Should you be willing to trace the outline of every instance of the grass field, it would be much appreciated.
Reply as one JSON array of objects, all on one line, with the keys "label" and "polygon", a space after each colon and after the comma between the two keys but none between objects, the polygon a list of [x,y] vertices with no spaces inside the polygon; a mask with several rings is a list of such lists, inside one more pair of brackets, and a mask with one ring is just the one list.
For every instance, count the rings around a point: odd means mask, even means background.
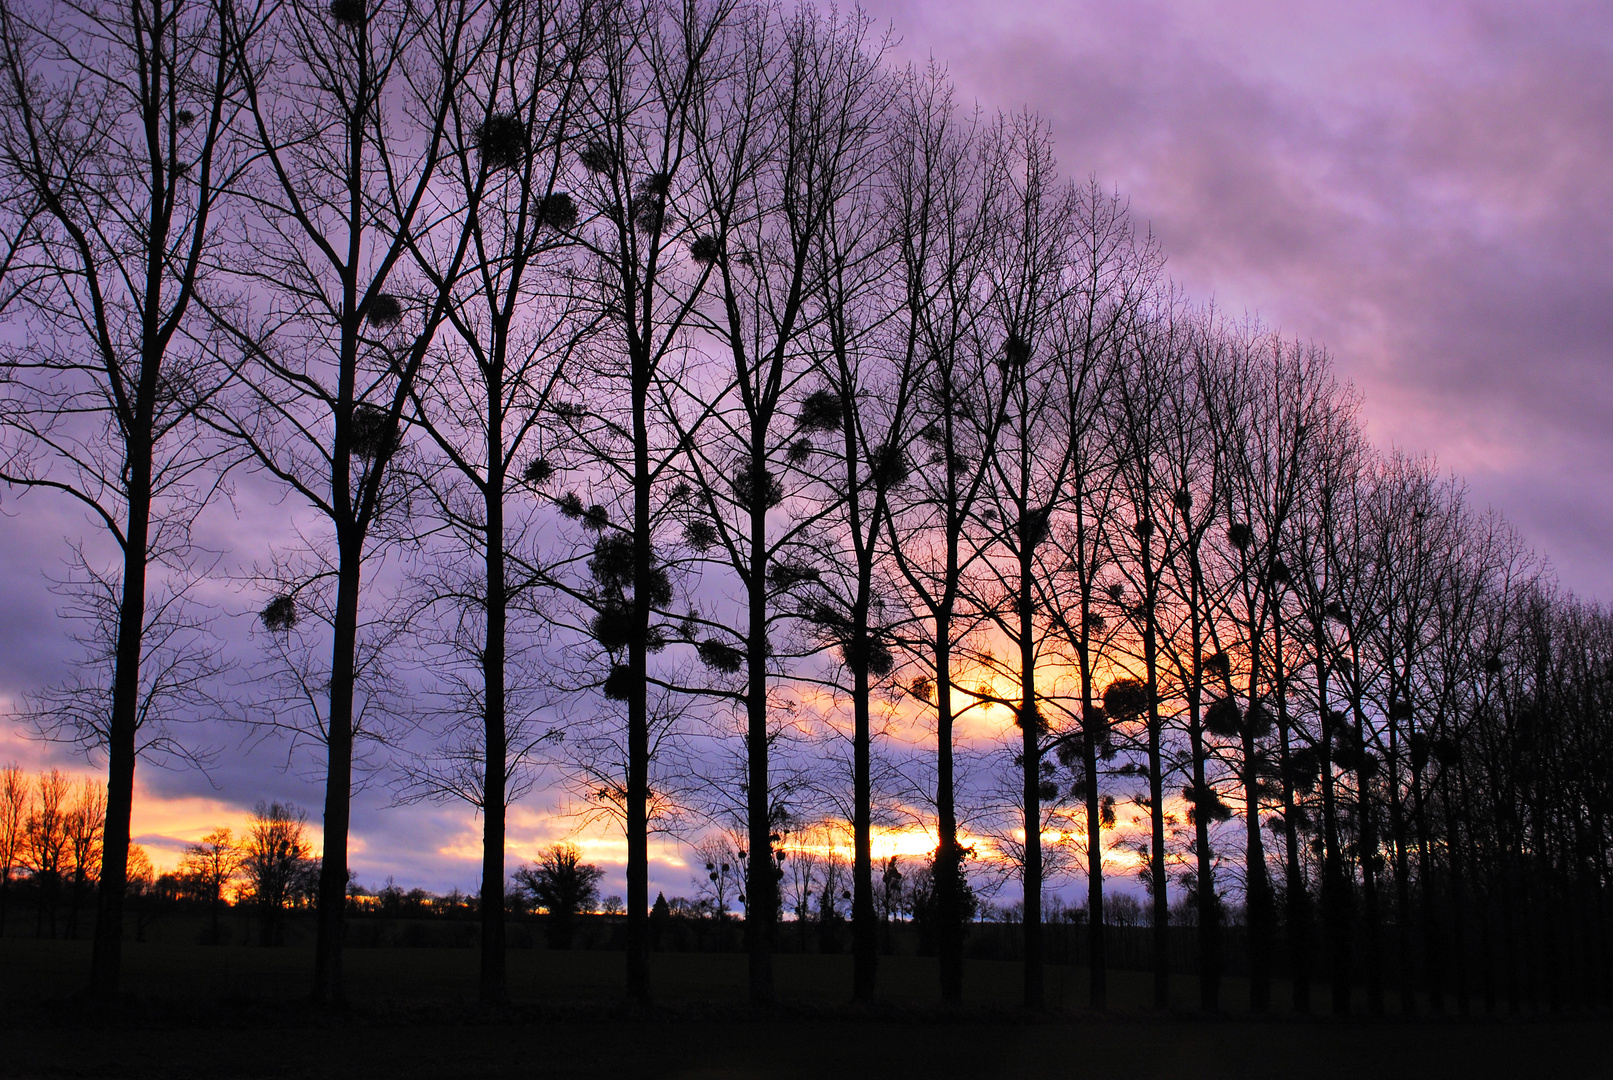
[{"label": "grass field", "polygon": [[1148,976],[1133,971],[1112,974],[1114,1009],[1102,1017],[1084,1010],[1086,971],[1055,966],[1049,970],[1050,1012],[1033,1018],[1017,1011],[1019,966],[1006,962],[971,961],[967,970],[968,1000],[962,1009],[943,1011],[936,1000],[934,960],[886,957],[881,970],[881,1002],[865,1011],[843,1005],[849,985],[849,957],[787,955],[776,958],[782,1005],[762,1014],[744,1006],[745,957],[735,954],[658,954],[651,959],[657,1007],[640,1016],[621,1004],[622,960],[620,953],[515,951],[510,954],[511,1007],[490,1013],[474,1006],[475,954],[467,949],[353,949],[345,958],[350,1011],[339,1019],[313,1013],[302,1003],[311,965],[309,951],[167,944],[126,946],[126,999],[112,1007],[94,1007],[77,997],[88,967],[88,942],[0,940],[0,1076],[171,1077],[812,1077],[1168,1077],[1172,1080],[1277,1077],[1613,1077],[1612,1026],[1605,1018],[1383,1021],[1240,1017],[1242,985],[1229,984],[1227,1015],[1205,1019],[1190,1013],[1194,983],[1178,979],[1178,1012],[1161,1016],[1142,1009]]}]

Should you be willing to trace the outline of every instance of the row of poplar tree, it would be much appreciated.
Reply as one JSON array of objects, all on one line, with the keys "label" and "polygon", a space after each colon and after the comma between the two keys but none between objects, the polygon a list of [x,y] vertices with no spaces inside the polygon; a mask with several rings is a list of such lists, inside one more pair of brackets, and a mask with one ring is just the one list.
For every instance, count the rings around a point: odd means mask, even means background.
[{"label": "row of poplar tree", "polygon": [[[1105,1003],[1103,866],[1121,805],[1136,807],[1153,922],[1156,1002],[1166,1003],[1170,890],[1193,899],[1202,1004],[1217,1005],[1229,896],[1242,894],[1252,1003],[1265,1008],[1278,970],[1303,1008],[1315,979],[1381,1010],[1389,981],[1405,1000],[1599,993],[1607,956],[1608,614],[1562,595],[1513,533],[1425,460],[1374,452],[1323,351],[1188,302],[1114,193],[1060,179],[1043,123],[958,107],[942,71],[899,67],[867,18],[739,0],[162,0],[56,5],[0,2],[0,165],[7,191],[0,297],[15,329],[0,368],[0,476],[80,503],[94,526],[63,584],[89,654],[74,680],[33,698],[27,715],[41,732],[104,754],[109,775],[91,990],[116,992],[134,771],[140,756],[204,757],[181,721],[241,714],[312,748],[326,781],[314,997],[339,1000],[351,793],[372,747],[393,741],[406,796],[466,799],[483,815],[482,995],[504,996],[505,808],[545,775],[561,775],[581,813],[615,820],[627,837],[627,992],[647,1000],[649,838],[695,811],[740,822],[751,997],[771,1000],[784,832],[806,807],[834,807],[853,832],[854,997],[874,994],[878,948],[872,830],[914,812],[937,837],[928,885],[943,999],[962,997],[969,822],[994,819],[1022,882],[1026,1003],[1042,1004],[1042,882],[1076,851],[1086,859],[1093,1004]],[[240,486],[297,506],[297,540],[257,567],[260,696],[245,706],[222,701],[223,648],[193,601],[219,562],[194,541],[204,510]],[[978,755],[975,718],[996,715],[1006,753]]]}]

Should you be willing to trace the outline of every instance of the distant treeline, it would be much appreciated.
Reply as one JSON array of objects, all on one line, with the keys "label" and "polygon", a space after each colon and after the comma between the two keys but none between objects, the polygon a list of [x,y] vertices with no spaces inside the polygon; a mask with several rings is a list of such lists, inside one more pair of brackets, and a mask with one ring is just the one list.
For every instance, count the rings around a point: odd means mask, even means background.
[{"label": "distant treeline", "polygon": [[[648,1000],[651,833],[702,837],[696,879],[716,918],[743,910],[752,1000],[775,998],[771,958],[797,922],[848,920],[856,999],[875,995],[882,912],[905,875],[911,915],[933,936],[944,1000],[961,1000],[965,929],[994,874],[1019,880],[1025,1004],[1043,1004],[1044,881],[1084,872],[1092,1003],[1106,1004],[1105,859],[1142,868],[1159,1006],[1168,1002],[1172,910],[1191,920],[1201,1004],[1213,1010],[1229,963],[1247,972],[1256,1011],[1284,974],[1301,1010],[1319,983],[1343,1012],[1359,986],[1369,1011],[1604,1001],[1610,949],[1613,617],[1564,593],[1504,521],[1426,459],[1374,451],[1324,349],[1188,301],[1117,193],[1062,179],[1042,120],[960,108],[940,68],[897,67],[866,16],[737,0],[205,1],[173,8],[104,3],[8,6],[0,23],[0,307],[24,339],[0,351],[0,479],[87,513],[61,591],[84,654],[69,680],[31,696],[19,719],[108,763],[99,861],[27,840],[42,925],[75,920],[97,882],[92,992],[116,994],[126,904],[149,886],[129,832],[137,760],[207,763],[212,753],[189,721],[240,721],[324,772],[323,852],[313,861],[293,810],[264,805],[240,856],[271,941],[274,915],[300,897],[315,908],[315,998],[340,1000],[352,792],[363,768],[390,777],[398,799],[463,800],[482,819],[481,995],[504,997],[507,807],[531,793],[625,837],[627,993]],[[248,472],[297,511],[286,548],[233,554],[250,570],[256,656],[236,679],[201,591],[233,571],[193,541],[198,520]],[[876,828],[930,829],[934,854],[903,872],[874,860]],[[203,844],[217,914],[227,836]],[[42,780],[25,821],[46,821]]]}]

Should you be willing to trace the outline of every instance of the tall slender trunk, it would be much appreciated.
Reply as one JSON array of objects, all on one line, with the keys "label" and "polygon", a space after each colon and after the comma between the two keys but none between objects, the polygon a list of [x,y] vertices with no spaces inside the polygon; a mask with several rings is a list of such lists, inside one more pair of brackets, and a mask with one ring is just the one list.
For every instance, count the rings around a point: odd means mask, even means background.
[{"label": "tall slender trunk", "polygon": [[1147,583],[1144,641],[1144,656],[1148,698],[1147,711],[1151,833],[1150,856],[1150,886],[1152,905],[1153,1000],[1155,1009],[1164,1010],[1169,1007],[1170,981],[1169,954],[1169,916],[1165,854],[1164,789],[1162,742],[1162,723],[1159,712],[1157,627],[1154,620],[1157,597],[1146,537],[1143,546],[1144,578]]},{"label": "tall slender trunk", "polygon": [[1250,1009],[1258,1014],[1269,1010],[1271,990],[1272,938],[1275,908],[1261,830],[1258,759],[1259,752],[1256,746],[1254,709],[1258,703],[1259,687],[1253,669],[1248,694],[1250,716],[1246,717],[1241,738],[1241,766],[1245,805],[1246,930],[1248,938]]},{"label": "tall slender trunk", "polygon": [[933,875],[936,898],[937,942],[940,989],[943,1002],[956,1005],[962,1001],[962,854],[957,837],[954,779],[952,688],[950,677],[951,636],[951,613],[947,607],[936,618],[935,652],[938,721],[937,742],[937,783],[938,843]]},{"label": "tall slender trunk", "polygon": [[[149,362],[142,372],[141,397],[137,418],[143,426],[129,437],[129,507],[110,722],[108,736],[108,785],[101,872],[97,893],[97,913],[91,961],[90,996],[104,1001],[117,995],[121,972],[123,919],[137,750],[137,734],[152,487],[152,452],[148,434],[154,406],[157,364]],[[148,371],[151,395],[145,394]]]},{"label": "tall slender trunk", "polygon": [[632,398],[634,449],[634,517],[633,521],[634,573],[633,625],[629,643],[628,759],[625,819],[627,862],[626,995],[642,1005],[650,1002],[648,975],[648,760],[649,756],[647,650],[650,614],[648,600],[652,553],[650,531],[651,501],[647,409],[649,370],[643,342],[634,347]]},{"label": "tall slender trunk", "polygon": [[485,585],[487,594],[486,639],[483,655],[484,696],[484,769],[482,799],[484,823],[482,884],[479,907],[481,942],[479,993],[483,1004],[502,1002],[506,995],[506,934],[504,900],[506,827],[506,773],[508,765],[506,675],[508,595],[506,585],[504,506],[505,486],[502,389],[504,372],[500,363],[487,378],[487,455]]},{"label": "tall slender trunk", "polygon": [[1386,770],[1389,791],[1390,833],[1392,838],[1396,897],[1396,924],[1397,980],[1399,985],[1402,1015],[1410,1016],[1416,1013],[1415,966],[1412,945],[1411,902],[1408,857],[1408,833],[1399,781],[1400,771],[1399,761],[1400,753],[1399,725],[1391,708],[1389,749]]},{"label": "tall slender trunk", "polygon": [[[1042,898],[1043,860],[1041,844],[1041,752],[1040,737],[1041,721],[1036,693],[1033,607],[1034,569],[1031,544],[1027,541],[1028,531],[1022,525],[1017,607],[1021,675],[1018,717],[1022,737],[1021,744],[1025,834],[1023,877],[1023,997],[1027,1009],[1041,1009],[1045,1003],[1043,956]],[[1021,520],[1025,521],[1029,513],[1022,509]]]},{"label": "tall slender trunk", "polygon": [[1088,859],[1088,937],[1089,1007],[1102,1012],[1107,1006],[1107,965],[1104,910],[1104,887],[1101,796],[1098,781],[1098,725],[1092,692],[1089,635],[1086,625],[1086,605],[1083,601],[1083,623],[1078,651],[1078,661],[1081,670],[1083,731],[1082,746],[1087,781],[1086,801]]},{"label": "tall slender trunk", "polygon": [[354,667],[358,614],[362,539],[351,525],[338,536],[339,560],[329,699],[322,863],[318,891],[314,1000],[322,1005],[340,1005],[343,1000],[342,954],[347,877],[347,859],[351,809],[353,743]]},{"label": "tall slender trunk", "polygon": [[853,772],[854,796],[853,818],[854,848],[853,885],[853,999],[860,1002],[872,1001],[876,986],[878,955],[878,925],[874,902],[871,848],[871,748],[870,693],[868,659],[870,648],[867,620],[867,586],[860,580],[858,601],[853,612]]},{"label": "tall slender trunk", "polygon": [[1463,848],[1464,842],[1456,799],[1450,784],[1451,762],[1441,761],[1439,773],[1440,800],[1444,812],[1447,861],[1446,874],[1450,911],[1448,920],[1449,936],[1443,939],[1448,946],[1451,991],[1459,1016],[1467,1017],[1471,1009],[1467,949],[1467,906],[1465,902]]},{"label": "tall slender trunk", "polygon": [[[1263,838],[1260,833],[1259,804],[1254,758],[1247,755],[1244,766],[1246,855],[1246,914],[1249,960],[1249,989],[1251,1010],[1259,1013],[1269,1010],[1271,989],[1271,934],[1275,905],[1265,861]],[[1253,740],[1246,738],[1246,747]]]},{"label": "tall slender trunk", "polygon": [[767,684],[767,556],[765,526],[767,478],[763,473],[765,426],[752,437],[753,494],[749,517],[750,578],[748,592],[747,683],[747,810],[750,852],[748,868],[746,916],[749,945],[749,998],[753,1004],[770,1004],[776,999],[772,958],[773,932],[777,912],[778,864],[774,858],[773,821],[770,783]]},{"label": "tall slender trunk", "polygon": [[[1362,951],[1368,1010],[1372,1016],[1382,1016],[1384,1012],[1384,993],[1380,936],[1381,917],[1378,884],[1379,841],[1371,791],[1372,768],[1368,764],[1374,760],[1367,750],[1365,717],[1358,686],[1353,688],[1351,702],[1355,725],[1355,741],[1361,755],[1357,771],[1357,814],[1360,832],[1360,858],[1362,877]],[[1360,667],[1357,658],[1353,668],[1359,675]]]},{"label": "tall slender trunk", "polygon": [[1277,708],[1286,865],[1285,870],[1285,894],[1288,944],[1291,961],[1291,1001],[1295,1012],[1303,1014],[1310,1012],[1310,974],[1312,927],[1311,898],[1302,868],[1291,747],[1291,718],[1289,713],[1281,604],[1281,596],[1273,596],[1273,647],[1272,666]]},{"label": "tall slender trunk", "polygon": [[[1221,982],[1221,920],[1209,831],[1211,797],[1206,772],[1206,752],[1202,722],[1204,625],[1201,610],[1201,573],[1196,540],[1191,540],[1189,549],[1190,569],[1189,617],[1191,622],[1192,671],[1188,686],[1188,727],[1193,779],[1193,816],[1196,865],[1196,896],[1200,1007],[1204,1012],[1218,1011]],[[1190,530],[1193,524],[1184,511],[1184,523]]]},{"label": "tall slender trunk", "polygon": [[1078,576],[1080,620],[1075,643],[1081,690],[1082,753],[1086,779],[1085,802],[1087,833],[1089,1007],[1102,1012],[1107,1006],[1107,959],[1105,945],[1104,888],[1101,791],[1099,785],[1099,735],[1108,736],[1109,718],[1104,717],[1100,723],[1093,694],[1091,574],[1085,555],[1087,548],[1087,524],[1084,512],[1084,474],[1077,469],[1074,486],[1076,567]]},{"label": "tall slender trunk", "polygon": [[1422,937],[1425,954],[1426,984],[1430,1012],[1437,1017],[1445,1013],[1446,952],[1444,944],[1445,936],[1438,922],[1437,879],[1433,865],[1432,842],[1424,780],[1427,761],[1426,754],[1413,753],[1411,762],[1412,768],[1413,815],[1416,827],[1416,834]]},{"label": "tall slender trunk", "polygon": [[1349,887],[1346,881],[1338,819],[1338,799],[1332,753],[1337,733],[1328,693],[1327,641],[1322,625],[1318,622],[1314,628],[1317,647],[1317,695],[1320,720],[1320,779],[1322,788],[1324,857],[1321,900],[1326,931],[1332,1006],[1335,1015],[1348,1015],[1351,1010],[1351,928]]},{"label": "tall slender trunk", "polygon": [[1195,852],[1196,857],[1200,1009],[1209,1012],[1218,1011],[1221,980],[1221,915],[1215,887],[1213,860],[1209,835],[1209,811],[1210,794],[1207,783],[1199,688],[1196,684],[1190,691],[1189,710],[1190,751],[1193,761]]}]

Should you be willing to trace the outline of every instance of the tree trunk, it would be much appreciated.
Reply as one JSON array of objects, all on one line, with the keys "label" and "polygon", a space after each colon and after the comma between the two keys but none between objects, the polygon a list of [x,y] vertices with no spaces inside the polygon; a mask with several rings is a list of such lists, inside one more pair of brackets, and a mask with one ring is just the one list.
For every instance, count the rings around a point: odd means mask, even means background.
[{"label": "tree trunk", "polygon": [[[129,521],[124,552],[124,564],[108,746],[108,785],[101,872],[97,893],[97,913],[91,961],[90,995],[98,1000],[110,1000],[119,993],[123,915],[137,750],[137,733],[151,501],[151,455],[148,441],[130,437]],[[155,390],[154,366],[151,389]],[[151,413],[141,408],[148,421]]]},{"label": "tree trunk", "polygon": [[648,980],[648,767],[649,751],[647,683],[647,646],[650,614],[648,600],[651,565],[651,475],[649,465],[647,409],[649,373],[642,342],[635,349],[632,394],[634,448],[634,599],[633,624],[629,644],[629,695],[627,783],[625,817],[627,868],[626,992],[630,1000],[646,1005],[651,1001]]},{"label": "tree trunk", "polygon": [[504,462],[502,396],[503,366],[497,365],[487,380],[488,400],[485,586],[487,590],[486,639],[483,658],[485,722],[482,806],[484,818],[482,885],[479,908],[481,936],[480,999],[485,1004],[497,1004],[506,998],[506,935],[504,901],[506,829],[506,772],[508,765],[506,684],[507,606],[504,523]]},{"label": "tree trunk", "polygon": [[340,1006],[344,999],[342,959],[351,802],[355,674],[354,670],[359,600],[362,539],[351,525],[338,536],[339,556],[328,717],[326,790],[325,795],[322,862],[318,890],[314,1001],[321,1005]]},{"label": "tree trunk", "polygon": [[1282,790],[1286,864],[1285,881],[1288,946],[1291,960],[1291,999],[1294,1012],[1308,1014],[1311,1007],[1311,970],[1312,920],[1311,899],[1300,862],[1301,845],[1296,817],[1295,787],[1291,754],[1291,721],[1288,705],[1288,690],[1280,596],[1273,604],[1273,671],[1276,696]]},{"label": "tree trunk", "polygon": [[1321,719],[1320,760],[1320,778],[1322,787],[1324,856],[1322,887],[1323,920],[1326,926],[1332,1009],[1335,1015],[1348,1015],[1351,1010],[1351,928],[1349,888],[1345,876],[1338,818],[1336,785],[1331,755],[1336,733],[1327,691],[1328,673],[1325,660],[1326,640],[1319,623],[1315,628],[1318,660],[1318,706]]},{"label": "tree trunk", "polygon": [[1384,992],[1379,934],[1381,919],[1377,884],[1378,838],[1370,791],[1370,774],[1366,763],[1371,760],[1366,749],[1364,714],[1358,697],[1351,702],[1355,720],[1356,743],[1362,755],[1361,764],[1357,771],[1357,812],[1360,825],[1360,860],[1362,871],[1362,948],[1368,1010],[1373,1017],[1382,1016],[1384,1012]]},{"label": "tree trunk", "polygon": [[860,582],[859,597],[853,615],[852,660],[854,729],[853,746],[854,801],[853,816],[854,846],[853,888],[853,1000],[861,1002],[872,1001],[875,992],[878,960],[878,928],[874,904],[871,847],[871,727],[868,659],[870,648],[867,621],[867,585]]},{"label": "tree trunk", "polygon": [[1149,581],[1144,646],[1148,696],[1147,717],[1151,823],[1150,876],[1152,908],[1153,1000],[1155,1009],[1166,1010],[1169,1006],[1170,979],[1169,956],[1169,915],[1166,874],[1162,740],[1162,724],[1158,708],[1158,664],[1156,631],[1154,623],[1155,596],[1145,547],[1144,577]]},{"label": "tree trunk", "polygon": [[1021,672],[1018,717],[1022,735],[1023,790],[1025,839],[1023,876],[1023,996],[1026,1009],[1040,1009],[1045,1005],[1042,913],[1043,860],[1041,842],[1040,798],[1041,776],[1040,715],[1036,693],[1033,612],[1033,568],[1030,545],[1022,537],[1018,597],[1018,630]]},{"label": "tree trunk", "polygon": [[935,656],[938,727],[937,736],[937,783],[938,843],[932,875],[935,897],[939,977],[942,1000],[947,1004],[960,1004],[962,999],[962,854],[957,840],[954,777],[952,688],[950,678],[950,612],[943,612],[936,618]]},{"label": "tree trunk", "polygon": [[[749,538],[751,579],[748,587],[747,684],[747,809],[750,849],[746,912],[749,943],[749,998],[753,1005],[771,1005],[776,998],[772,958],[773,930],[777,912],[778,864],[775,858],[769,765],[768,701],[767,555],[765,525],[767,483],[760,453],[753,453],[754,476]],[[765,439],[753,439],[753,450],[760,448]]]}]

